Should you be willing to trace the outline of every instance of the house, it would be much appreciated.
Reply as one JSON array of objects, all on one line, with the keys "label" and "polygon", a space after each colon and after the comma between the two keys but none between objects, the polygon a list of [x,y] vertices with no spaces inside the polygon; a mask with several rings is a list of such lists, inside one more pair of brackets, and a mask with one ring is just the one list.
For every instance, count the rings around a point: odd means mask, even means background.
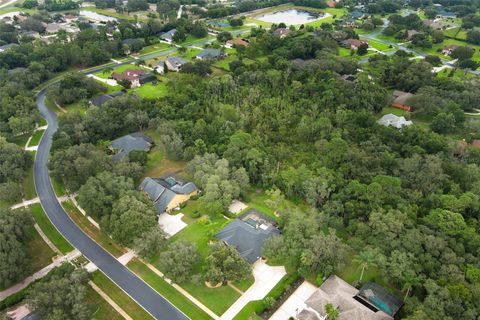
[{"label": "house", "polygon": [[367,283],[359,290],[349,284],[342,279],[335,275],[331,275],[305,302],[306,307],[297,313],[296,319],[301,320],[315,320],[326,319],[325,305],[330,304],[337,308],[339,312],[338,320],[393,320],[395,316],[403,305],[403,302],[397,297],[388,292],[380,286],[374,283]]},{"label": "house", "polygon": [[460,47],[459,45],[452,44],[443,48],[441,52],[442,52],[442,54],[446,56],[450,56],[452,53],[454,51]]},{"label": "house", "polygon": [[393,114],[390,113],[383,116],[376,122],[379,124],[385,126],[392,126],[398,129],[400,129],[404,127],[405,126],[409,126],[413,124],[413,122],[405,119],[405,117],[401,116],[397,116]]},{"label": "house", "polygon": [[214,236],[227,245],[233,246],[238,250],[241,256],[245,258],[248,262],[252,264],[261,258],[262,247],[267,238],[280,234],[280,231],[276,228],[276,224],[273,219],[262,213],[253,209],[249,209],[249,210],[228,224],[219,232]]},{"label": "house", "polygon": [[331,8],[335,8],[337,3],[336,1],[332,0],[328,0],[326,4],[327,4],[327,7]]},{"label": "house", "polygon": [[156,77],[150,73],[147,72],[143,70],[136,70],[128,69],[121,73],[118,73],[114,72],[110,77],[118,82],[122,81],[126,81],[125,80],[130,82],[132,88],[136,88],[145,83],[153,81],[157,78]]},{"label": "house", "polygon": [[240,46],[247,47],[251,44],[250,43],[247,39],[239,38],[235,38],[237,39],[232,39],[227,41],[225,47],[230,48],[234,47],[235,46]]},{"label": "house", "polygon": [[132,151],[136,150],[137,151],[149,151],[153,144],[153,140],[146,136],[138,132],[123,136],[113,141],[112,142],[110,148],[114,150],[118,150],[118,152],[112,156],[115,161],[118,161],[122,159],[126,156]]},{"label": "house", "polygon": [[346,18],[348,19],[343,19],[339,20],[339,23],[340,27],[345,28],[355,28],[356,26],[356,24],[355,19],[351,18]]},{"label": "house", "polygon": [[155,71],[160,74],[164,74],[165,70],[165,61],[161,60],[159,61],[158,61],[155,67]]},{"label": "house", "polygon": [[99,107],[101,106],[108,101],[118,96],[120,96],[124,94],[124,92],[120,91],[110,94],[106,94],[97,96],[93,98],[89,101],[91,105],[93,105]]},{"label": "house", "polygon": [[347,15],[353,19],[365,19],[370,17],[370,15],[364,12],[357,10],[351,12]]},{"label": "house", "polygon": [[277,37],[281,39],[282,39],[288,36],[291,30],[286,28],[278,28],[274,30],[272,34],[273,34],[273,36]]},{"label": "house", "polygon": [[341,42],[343,46],[349,49],[354,50],[356,51],[361,45],[365,45],[365,43],[368,47],[368,41],[366,40],[362,40],[350,38],[351,39],[347,39]]},{"label": "house", "polygon": [[163,40],[169,43],[171,43],[173,42],[173,38],[177,31],[176,29],[172,29],[167,32],[164,33],[159,37]]},{"label": "house", "polygon": [[8,44],[0,46],[0,53],[3,52],[4,52],[14,47],[18,46],[19,45],[15,43],[12,43]]},{"label": "house", "polygon": [[136,43],[139,40],[132,38],[127,38],[123,40],[122,41],[122,45],[129,46]]},{"label": "house", "polygon": [[148,177],[143,180],[139,187],[139,189],[145,193],[153,203],[158,215],[162,214],[165,212],[169,212],[176,208],[181,204],[189,200],[193,196],[198,194],[198,190],[196,186],[193,182],[187,182],[177,175],[172,173],[170,173],[160,178],[154,178]]},{"label": "house", "polygon": [[182,66],[188,63],[187,61],[180,57],[172,56],[174,57],[170,57],[165,60],[165,64],[168,70],[173,71],[179,72],[181,70]]},{"label": "house", "polygon": [[414,96],[415,95],[411,93],[398,90],[395,90],[392,95],[392,102],[390,106],[399,109],[409,112],[413,111],[412,110],[412,106],[408,104],[408,100]]},{"label": "house", "polygon": [[202,51],[195,56],[195,59],[200,60],[213,60],[218,59],[221,57],[225,56],[227,54],[223,53],[220,49],[207,48]]},{"label": "house", "polygon": [[77,21],[78,17],[79,16],[71,15],[66,15],[62,18],[68,23],[72,23],[71,22]]},{"label": "house", "polygon": [[444,25],[442,22],[434,20],[424,20],[423,23],[426,26],[431,28],[435,30],[439,30],[443,29]]},{"label": "house", "polygon": [[79,28],[77,26],[71,25],[64,23],[47,23],[45,27],[45,32],[48,34],[54,34],[61,30],[63,30],[67,32],[68,33],[75,33],[79,32]]}]

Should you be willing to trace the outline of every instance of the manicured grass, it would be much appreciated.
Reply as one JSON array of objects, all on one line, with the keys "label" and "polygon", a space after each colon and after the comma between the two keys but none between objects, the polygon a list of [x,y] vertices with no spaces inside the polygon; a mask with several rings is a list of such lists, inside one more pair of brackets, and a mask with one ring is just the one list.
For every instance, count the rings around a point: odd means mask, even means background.
[{"label": "manicured grass", "polygon": [[217,315],[222,315],[240,296],[240,294],[232,288],[226,285],[224,285],[218,288],[209,288],[202,284],[195,284],[190,283],[186,284],[181,284],[181,286],[196,298],[204,304]]},{"label": "manicured grass", "polygon": [[28,146],[30,147],[32,146],[36,146],[38,145],[43,134],[44,130],[36,130],[33,135],[31,140],[30,141]]},{"label": "manicured grass", "polygon": [[143,263],[137,259],[133,259],[127,265],[133,272],[139,276],[163,296],[167,299],[179,309],[192,319],[211,319],[210,316],[198,308],[174,288],[159,276],[152,271]]},{"label": "manicured grass", "polygon": [[86,111],[88,107],[88,103],[86,100],[82,100],[74,103],[73,104],[65,105],[64,108],[65,109],[69,112],[77,112],[81,114],[84,114]]},{"label": "manicured grass", "polygon": [[52,111],[58,114],[63,114],[63,112],[57,107],[53,101],[51,101],[47,96],[45,99],[45,103],[48,108]]},{"label": "manicured grass", "polygon": [[138,52],[138,54],[142,55],[151,53],[164,50],[170,48],[170,45],[165,43],[157,43],[152,45],[144,47],[141,51]]},{"label": "manicured grass", "polygon": [[72,219],[83,231],[114,256],[119,257],[123,254],[124,250],[111,239],[108,235],[97,228],[77,209],[71,201],[61,203],[65,210]]},{"label": "manicured grass", "polygon": [[44,241],[33,225],[28,228],[27,233],[28,240],[27,241],[27,250],[28,254],[31,259],[31,271],[32,273],[36,272],[40,270],[51,263],[53,258],[56,254],[51,249]]},{"label": "manicured grass", "polygon": [[403,110],[391,107],[386,107],[382,109],[381,115],[383,115],[391,113],[398,116],[408,116],[409,112],[407,112]]},{"label": "manicured grass", "polygon": [[132,299],[114,283],[100,271],[96,271],[90,275],[92,275],[92,281],[114,301],[126,312],[135,320],[153,319],[151,315],[148,313]]},{"label": "manicured grass", "polygon": [[244,280],[238,281],[233,282],[232,284],[239,289],[245,292],[253,284],[255,280],[253,274],[251,276]]},{"label": "manicured grass", "polygon": [[122,320],[123,318],[114,308],[109,305],[107,301],[106,301],[92,288],[88,285],[86,300],[85,298],[85,302],[93,311],[92,320]]},{"label": "manicured grass", "polygon": [[152,83],[148,83],[141,86],[132,90],[132,92],[137,93],[140,97],[152,99],[166,96],[168,92],[168,90],[167,86],[165,82],[157,82],[157,84]]},{"label": "manicured grass", "polygon": [[392,49],[388,44],[382,43],[382,42],[369,39],[368,38],[369,45],[374,48],[378,50],[383,51],[387,50]]},{"label": "manicured grass", "polygon": [[28,199],[32,199],[36,197],[36,193],[34,181],[34,171],[33,160],[35,157],[35,152],[30,152],[32,156],[32,164],[28,170],[27,169],[26,175],[23,181],[23,186],[24,198],[28,200]]},{"label": "manicured grass", "polygon": [[32,213],[36,222],[52,243],[64,254],[68,253],[74,249],[63,237],[57,230],[50,221],[40,204],[32,204],[31,209]]},{"label": "manicured grass", "polygon": [[232,55],[231,55],[227,57],[216,61],[213,65],[214,66],[222,69],[226,71],[230,71],[229,67],[229,63],[238,59],[236,56]]},{"label": "manicured grass", "polygon": [[57,196],[62,196],[66,194],[66,191],[62,184],[59,182],[53,177],[51,177],[51,180],[54,191]]}]

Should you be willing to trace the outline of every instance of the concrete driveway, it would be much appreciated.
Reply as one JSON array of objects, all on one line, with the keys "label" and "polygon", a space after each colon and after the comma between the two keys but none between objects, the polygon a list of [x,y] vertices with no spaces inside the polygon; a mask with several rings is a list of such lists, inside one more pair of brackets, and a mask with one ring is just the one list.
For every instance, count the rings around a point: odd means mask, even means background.
[{"label": "concrete driveway", "polygon": [[221,316],[220,320],[231,320],[239,313],[248,302],[258,300],[262,300],[275,286],[286,274],[286,269],[282,266],[277,266],[273,267],[268,265],[262,260],[259,260],[253,264],[253,273],[255,280],[254,284]]},{"label": "concrete driveway", "polygon": [[304,281],[295,291],[270,318],[269,320],[287,320],[291,317],[296,317],[297,313],[303,310],[306,306],[305,302],[318,288],[312,284],[306,281]]},{"label": "concrete driveway", "polygon": [[171,215],[166,213],[162,213],[158,219],[158,221],[159,225],[163,231],[167,234],[167,237],[170,237],[174,235],[179,232],[187,226],[188,225],[184,222],[183,222],[182,218],[184,215],[183,213],[179,213],[175,215]]}]

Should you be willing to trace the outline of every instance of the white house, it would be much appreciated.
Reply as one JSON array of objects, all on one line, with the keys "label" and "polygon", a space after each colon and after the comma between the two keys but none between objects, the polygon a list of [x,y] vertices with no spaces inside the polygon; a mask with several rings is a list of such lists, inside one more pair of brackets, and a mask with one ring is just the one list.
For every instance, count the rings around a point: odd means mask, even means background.
[{"label": "white house", "polygon": [[385,126],[392,126],[396,128],[400,129],[405,126],[409,126],[413,124],[413,122],[405,119],[405,117],[401,116],[400,117],[390,113],[385,115],[376,122],[379,124]]}]

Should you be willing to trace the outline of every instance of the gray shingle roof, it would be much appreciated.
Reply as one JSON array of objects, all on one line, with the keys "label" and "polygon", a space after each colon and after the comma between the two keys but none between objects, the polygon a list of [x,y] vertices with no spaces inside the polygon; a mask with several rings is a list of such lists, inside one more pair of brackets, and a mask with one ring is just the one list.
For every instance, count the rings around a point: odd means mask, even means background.
[{"label": "gray shingle roof", "polygon": [[175,178],[175,175],[167,175],[162,178],[156,178],[146,177],[139,186],[139,189],[147,194],[150,200],[153,202],[158,214],[164,213],[172,200],[177,195],[187,195],[192,193],[198,189],[195,184],[191,182],[184,183],[178,179]]},{"label": "gray shingle roof", "polygon": [[166,59],[172,66],[181,66],[189,62],[180,57],[176,56],[173,56]]},{"label": "gray shingle roof", "polygon": [[196,55],[197,58],[213,59],[217,58],[221,56],[221,50],[219,49],[207,48],[209,49],[205,49]]},{"label": "gray shingle roof", "polygon": [[117,161],[128,155],[131,151],[136,150],[141,150],[146,151],[150,150],[153,142],[150,138],[140,133],[134,133],[119,138],[113,141],[111,145],[112,147],[121,150],[113,156],[113,159]]},{"label": "gray shingle roof", "polygon": [[234,246],[239,252],[249,263],[253,263],[261,257],[262,248],[265,241],[268,237],[279,234],[279,230],[272,226],[265,229],[258,227],[254,227],[238,218],[227,225],[219,232],[214,236],[229,245]]},{"label": "gray shingle roof", "polygon": [[177,31],[176,29],[172,29],[162,34],[160,37],[161,38],[168,41],[172,41],[173,39],[173,37]]},{"label": "gray shingle roof", "polygon": [[95,97],[90,100],[90,103],[98,107],[99,107],[105,103],[106,102],[118,96],[120,96],[124,94],[124,92],[120,91],[110,94],[108,94],[100,95]]}]

